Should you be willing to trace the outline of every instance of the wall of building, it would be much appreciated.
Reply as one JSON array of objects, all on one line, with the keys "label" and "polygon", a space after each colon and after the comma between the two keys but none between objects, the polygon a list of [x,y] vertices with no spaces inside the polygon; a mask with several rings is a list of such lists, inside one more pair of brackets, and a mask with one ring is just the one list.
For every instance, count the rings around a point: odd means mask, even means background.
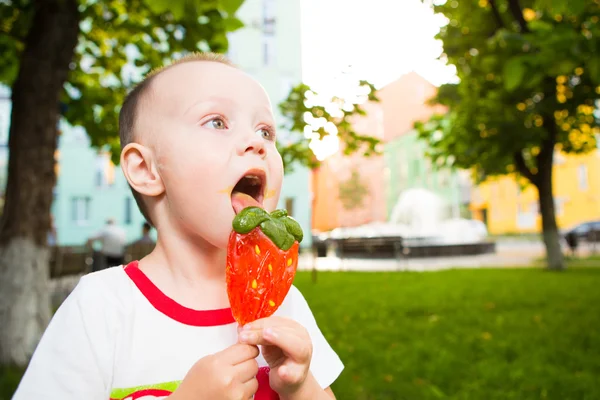
[{"label": "wall of building", "polygon": [[126,230],[128,241],[133,241],[141,237],[141,228],[144,220],[136,205],[121,168],[111,163],[109,154],[90,148],[87,136],[82,129],[75,129],[64,126],[59,140],[57,178],[52,209],[56,227],[59,245],[83,245],[89,237],[102,228],[108,218],[114,218],[118,224]]},{"label": "wall of building", "polygon": [[[435,94],[436,87],[415,73],[409,73],[379,90],[378,95],[380,102],[366,105],[367,115],[354,121],[354,129],[362,134],[378,137],[383,143],[383,154],[377,157],[345,156],[339,153],[329,158],[319,170],[316,177],[318,190],[315,208],[315,228],[320,231],[327,231],[337,227],[354,226],[388,220],[392,210],[402,192],[412,188],[426,188],[436,193],[447,203],[449,216],[460,216],[461,205],[466,201],[460,190],[465,188],[456,171],[434,168],[425,155],[427,145],[418,139],[413,127],[415,121],[426,120],[435,113],[444,111],[444,109],[431,107],[425,102]],[[357,171],[368,192],[359,208],[345,209],[339,197],[340,187],[350,178],[352,171]]]},{"label": "wall of building", "polygon": [[[495,234],[526,233],[536,233],[541,231],[542,222],[539,212],[537,188],[521,179],[522,184],[518,184],[514,175],[489,179],[474,190],[471,207],[476,218],[486,222],[490,233]],[[600,219],[600,151],[595,151],[585,155],[568,155],[557,153],[555,157],[554,174],[553,182],[557,223],[560,228],[567,228],[585,221]]]},{"label": "wall of building", "polygon": [[448,168],[437,168],[425,155],[427,147],[426,143],[418,139],[417,132],[413,131],[393,139],[385,145],[386,177],[388,189],[386,202],[388,215],[392,210],[402,192],[415,188],[421,188],[429,190],[437,194],[447,205],[446,215],[456,218],[460,216],[461,196],[459,181],[457,172]]},{"label": "wall of building", "polygon": [[[346,157],[341,150],[325,160],[313,177],[316,182],[316,198],[314,204],[315,213],[314,222],[315,230],[320,232],[327,231],[339,227],[350,227],[378,221],[385,221],[387,217],[385,208],[386,190],[383,173],[384,169],[384,158],[380,156],[363,157],[360,152]],[[367,115],[356,118],[353,122],[353,128],[360,134],[384,139],[384,115],[381,103],[368,103],[363,105]],[[354,192],[343,189],[357,187]]]}]

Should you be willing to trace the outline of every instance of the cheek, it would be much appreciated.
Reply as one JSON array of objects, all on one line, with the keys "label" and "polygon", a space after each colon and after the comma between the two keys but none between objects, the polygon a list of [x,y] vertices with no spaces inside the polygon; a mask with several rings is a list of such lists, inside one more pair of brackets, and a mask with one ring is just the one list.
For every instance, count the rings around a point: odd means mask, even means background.
[{"label": "cheek", "polygon": [[283,168],[281,158],[278,153],[277,155],[279,157],[274,157],[274,159],[270,160],[269,171],[270,169],[269,180],[269,184],[267,190],[267,194],[265,204],[266,208],[275,209],[279,200],[283,179]]},{"label": "cheek", "polygon": [[[161,161],[161,175],[164,179],[167,190],[167,195],[179,197],[189,197],[193,198],[197,196],[208,197],[218,194],[219,190],[222,190],[223,181],[222,177],[212,171],[222,171],[226,166],[226,160],[214,152],[210,154],[196,149],[191,146],[188,148],[181,148],[164,155]],[[193,204],[197,201],[191,201]]]}]

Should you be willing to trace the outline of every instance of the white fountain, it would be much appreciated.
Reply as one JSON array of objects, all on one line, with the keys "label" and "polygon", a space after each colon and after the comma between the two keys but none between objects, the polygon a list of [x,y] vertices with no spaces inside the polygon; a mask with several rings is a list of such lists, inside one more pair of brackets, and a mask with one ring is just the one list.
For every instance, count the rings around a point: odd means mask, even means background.
[{"label": "white fountain", "polygon": [[376,222],[350,228],[338,228],[324,235],[319,235],[319,239],[335,239],[393,237],[401,237],[406,245],[422,245],[435,246],[473,244],[485,242],[488,235],[485,225],[480,221],[450,216],[450,207],[442,198],[430,190],[419,188],[405,190],[399,198],[392,211],[388,222]]}]

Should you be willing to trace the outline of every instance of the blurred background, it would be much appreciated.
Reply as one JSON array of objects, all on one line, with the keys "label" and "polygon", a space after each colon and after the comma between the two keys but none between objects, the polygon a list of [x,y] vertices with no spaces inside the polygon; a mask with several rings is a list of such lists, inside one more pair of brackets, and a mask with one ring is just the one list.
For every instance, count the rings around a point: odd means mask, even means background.
[{"label": "blurred background", "polygon": [[301,223],[305,235],[295,284],[303,291],[324,333],[347,367],[333,387],[338,399],[600,399],[600,253],[600,110],[600,2],[589,0],[369,0],[174,0],[170,2],[155,0],[0,0],[0,199],[3,209],[0,230],[0,399],[9,399],[49,318],[83,274],[142,257],[152,250],[157,234],[140,213],[119,165],[118,111],[126,93],[150,70],[193,51],[219,51],[260,81],[270,95],[279,126],[278,139],[287,172],[279,205]]}]

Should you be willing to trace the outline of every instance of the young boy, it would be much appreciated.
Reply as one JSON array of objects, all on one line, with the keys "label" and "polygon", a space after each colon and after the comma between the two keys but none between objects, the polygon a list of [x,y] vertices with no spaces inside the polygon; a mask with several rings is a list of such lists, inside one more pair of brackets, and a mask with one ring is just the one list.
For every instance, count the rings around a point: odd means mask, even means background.
[{"label": "young boy", "polygon": [[[240,327],[234,322],[227,297],[225,275],[226,248],[234,214],[251,205],[259,205],[270,211],[276,208],[283,176],[282,161],[275,147],[275,124],[268,96],[256,81],[217,55],[205,54],[185,58],[151,75],[128,95],[121,110],[120,123],[122,168],[144,215],[157,228],[158,240],[154,251],[140,261],[86,275],[56,313],[35,352],[14,399],[84,399],[88,400],[168,398],[174,400],[266,399],[313,400],[334,398],[330,386],[342,371],[343,365],[321,333],[303,296],[294,286],[274,316]],[[259,189],[245,194],[235,186],[244,179],[259,180]]]}]

